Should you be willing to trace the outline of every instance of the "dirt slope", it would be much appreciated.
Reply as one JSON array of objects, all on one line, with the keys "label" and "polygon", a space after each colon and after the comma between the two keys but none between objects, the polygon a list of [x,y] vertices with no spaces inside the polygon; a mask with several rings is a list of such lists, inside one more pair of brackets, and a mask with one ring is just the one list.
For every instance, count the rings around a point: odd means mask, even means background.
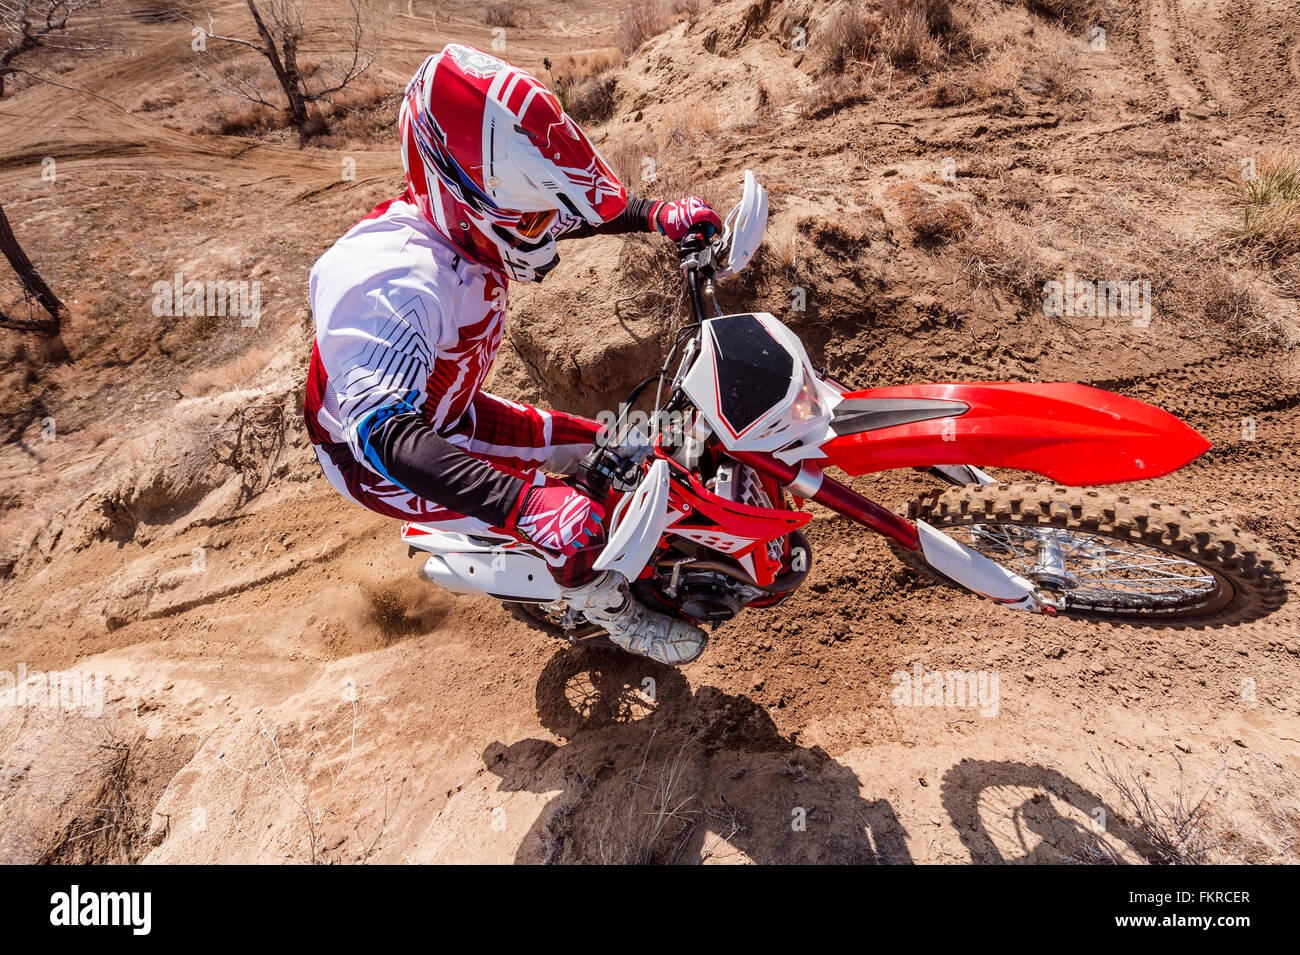
[{"label": "dirt slope", "polygon": [[[1238,628],[1156,629],[1021,617],[911,577],[878,541],[824,512],[809,527],[818,565],[807,587],[775,612],[747,615],[716,632],[707,655],[681,672],[562,648],[525,629],[491,601],[441,594],[419,581],[392,522],[343,503],[322,480],[301,430],[300,393],[311,336],[304,285],[309,265],[355,218],[401,187],[396,151],[371,138],[299,150],[275,132],[253,139],[202,133],[202,111],[227,110],[190,77],[189,24],[123,14],[117,24],[126,52],[69,63],[60,80],[118,103],[37,84],[0,101],[0,186],[7,215],[49,281],[69,298],[68,364],[46,363],[30,339],[6,335],[0,483],[0,670],[104,673],[104,713],[30,706],[0,709],[0,860],[199,862],[746,862],[1142,861],[1154,856],[1104,765],[1135,771],[1161,800],[1214,787],[1212,829],[1230,859],[1293,860],[1300,831],[1297,604]],[[1107,49],[1089,48],[1090,24],[1032,12],[1058,4],[958,4],[959,28],[929,63],[822,73],[838,4],[730,0],[687,14],[612,70],[614,111],[591,135],[637,191],[734,201],[743,169],[755,170],[774,199],[769,247],[747,274],[722,285],[725,304],[780,314],[838,378],[859,385],[952,379],[1084,381],[1155,403],[1189,420],[1216,447],[1182,472],[1129,491],[1225,518],[1265,538],[1285,561],[1300,558],[1297,307],[1294,260],[1263,260],[1222,243],[1233,214],[1224,182],[1244,157],[1297,149],[1297,26],[1284,1],[1132,0],[1097,6]],[[541,287],[517,290],[492,391],[591,413],[606,407],[660,361],[679,301],[662,247],[641,237],[565,244],[563,266]],[[527,66],[613,44],[619,11],[605,4],[517,2],[506,55]],[[435,23],[415,3],[396,19],[376,75],[396,82],[448,39],[493,42],[477,4],[442,4]],[[1067,274],[1152,281],[1153,319],[1043,316],[1041,283]],[[174,275],[262,281],[260,321],[154,316],[151,286]],[[997,673],[997,711],[893,705],[895,685],[915,668]],[[923,489],[908,475],[855,480],[862,492],[896,506]],[[949,202],[965,210],[936,234],[919,217]],[[795,285],[807,292],[807,312],[790,310]],[[163,90],[174,106],[146,109]]]}]

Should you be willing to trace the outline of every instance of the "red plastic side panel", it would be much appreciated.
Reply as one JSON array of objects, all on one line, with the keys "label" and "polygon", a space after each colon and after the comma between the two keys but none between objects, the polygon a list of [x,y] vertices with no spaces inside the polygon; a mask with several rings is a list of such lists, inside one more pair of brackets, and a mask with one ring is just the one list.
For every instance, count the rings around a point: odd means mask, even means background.
[{"label": "red plastic side panel", "polygon": [[1209,448],[1211,443],[1184,422],[1152,405],[1081,384],[945,383],[886,387],[847,393],[845,399],[900,398],[931,398],[965,402],[970,409],[962,415],[903,424],[857,434],[838,436],[823,445],[830,463],[853,475],[898,468],[950,464],[1008,467],[1036,473],[1068,485],[1094,485],[1154,478],[1181,468]]}]

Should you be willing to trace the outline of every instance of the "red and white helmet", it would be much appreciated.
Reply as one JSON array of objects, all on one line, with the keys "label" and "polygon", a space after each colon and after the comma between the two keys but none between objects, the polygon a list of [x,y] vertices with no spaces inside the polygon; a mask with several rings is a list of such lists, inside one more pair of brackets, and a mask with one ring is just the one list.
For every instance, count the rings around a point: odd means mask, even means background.
[{"label": "red and white helmet", "polygon": [[623,185],[548,89],[530,74],[480,50],[452,43],[425,61],[408,85],[399,120],[403,163],[409,190],[425,216],[471,259],[522,281],[540,281],[558,260],[553,228],[557,215],[566,214],[596,225],[618,216],[628,201]]}]

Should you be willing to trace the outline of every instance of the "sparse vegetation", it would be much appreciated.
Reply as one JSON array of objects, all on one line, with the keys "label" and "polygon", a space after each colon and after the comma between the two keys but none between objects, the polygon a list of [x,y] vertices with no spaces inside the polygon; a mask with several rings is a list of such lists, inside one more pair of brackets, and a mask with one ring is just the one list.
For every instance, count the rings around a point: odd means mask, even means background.
[{"label": "sparse vegetation", "polygon": [[485,22],[488,26],[501,27],[514,27],[518,25],[515,15],[513,5],[509,3],[494,3],[487,6],[485,13]]},{"label": "sparse vegetation", "polygon": [[614,50],[600,50],[578,55],[567,55],[554,62],[547,58],[543,60],[549,87],[554,91],[563,108],[576,120],[583,123],[597,123],[606,119],[614,111],[616,82],[611,70],[622,60],[621,54]]},{"label": "sparse vegetation", "polygon": [[662,0],[629,0],[620,18],[617,30],[618,45],[623,52],[630,55],[638,49],[650,38],[661,33],[667,23],[667,10]]},{"label": "sparse vegetation", "polygon": [[905,222],[922,244],[931,245],[945,244],[961,238],[969,232],[973,224],[973,216],[965,204],[957,200],[940,200],[927,194],[910,182],[891,187],[889,191],[897,200]]},{"label": "sparse vegetation", "polygon": [[868,10],[860,0],[850,0],[837,9],[827,22],[819,41],[820,57],[814,68],[816,75],[841,74],[861,71],[878,58],[892,66],[915,68],[929,68],[940,62],[947,53],[955,49],[964,33],[949,0],[888,0],[875,9]]},{"label": "sparse vegetation", "polygon": [[1111,17],[1111,0],[1021,0],[1022,4],[1032,12],[1060,21],[1071,27],[1082,30],[1093,26],[1104,25]]},{"label": "sparse vegetation", "polygon": [[1242,246],[1259,249],[1272,258],[1300,251],[1300,157],[1286,154],[1273,154],[1260,157],[1238,170],[1236,176],[1228,182],[1228,191],[1237,208],[1240,221],[1228,229],[1231,239]]},{"label": "sparse vegetation", "polygon": [[1047,54],[1041,57],[1021,75],[1019,82],[1020,87],[1032,93],[1061,101],[1081,100],[1086,93],[1081,84],[1077,56],[1070,52],[1062,51]]},{"label": "sparse vegetation", "polygon": [[578,122],[599,122],[605,120],[614,110],[614,80],[608,77],[591,77],[569,90],[567,96],[566,110]]},{"label": "sparse vegetation", "polygon": [[[340,780],[348,771],[356,751],[362,687],[345,694],[344,713],[350,712],[349,724],[332,746],[327,746],[315,723],[301,730],[288,735],[259,715],[255,751],[246,769],[236,764],[233,755],[223,753],[217,758],[220,765],[256,785],[261,791],[288,801],[303,821],[303,830],[273,834],[276,856],[289,861],[313,865],[327,861],[327,853],[338,850],[351,836],[361,836],[358,827],[334,844],[326,845],[323,840],[325,829],[338,814],[332,807]],[[246,831],[240,821],[238,811],[230,809],[230,821],[235,833],[253,844],[259,853],[271,849],[265,828],[260,826],[253,832]],[[287,744],[296,737],[310,749],[297,760]],[[386,818],[373,842],[363,849],[362,861],[372,852],[384,829]]]},{"label": "sparse vegetation", "polygon": [[[245,0],[255,28],[256,41],[208,31],[206,39],[255,51],[271,68],[287,105],[279,106],[268,100],[258,78],[237,61],[224,63],[211,70],[200,64],[199,71],[215,89],[266,109],[282,109],[298,135],[299,147],[305,146],[310,137],[326,131],[325,118],[316,106],[343,90],[369,70],[377,51],[380,35],[380,12],[363,6],[360,0],[350,0],[343,28],[346,41],[343,57],[336,67],[298,59],[303,46],[319,40],[323,25],[308,21],[304,5],[287,0],[252,0]],[[262,118],[254,111],[244,118],[255,129],[261,124]]]},{"label": "sparse vegetation", "polygon": [[1162,864],[1193,865],[1214,861],[1222,847],[1215,817],[1213,795],[1222,770],[1206,785],[1198,797],[1188,792],[1182,762],[1177,760],[1178,780],[1171,797],[1163,798],[1153,792],[1149,773],[1135,768],[1123,768],[1114,760],[1101,755],[1098,768],[1087,767],[1108,782],[1119,795],[1120,809],[1146,844],[1149,855]]},{"label": "sparse vegetation", "polygon": [[102,0],[0,0],[0,98],[4,98],[8,76],[24,75],[41,82],[58,82],[24,68],[18,64],[19,59],[40,50],[68,53],[90,52],[107,49],[111,43],[103,29]]}]

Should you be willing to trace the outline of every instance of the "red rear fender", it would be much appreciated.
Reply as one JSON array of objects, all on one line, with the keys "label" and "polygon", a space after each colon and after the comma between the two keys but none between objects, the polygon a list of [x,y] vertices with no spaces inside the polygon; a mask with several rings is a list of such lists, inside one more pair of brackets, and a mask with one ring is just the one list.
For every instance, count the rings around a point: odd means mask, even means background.
[{"label": "red rear fender", "polygon": [[950,383],[885,387],[847,393],[832,422],[838,435],[823,446],[830,463],[853,475],[898,468],[950,464],[1006,467],[1029,471],[1069,485],[1093,485],[1154,478],[1178,469],[1209,449],[1210,443],[1187,424],[1153,405],[1080,384]]}]

